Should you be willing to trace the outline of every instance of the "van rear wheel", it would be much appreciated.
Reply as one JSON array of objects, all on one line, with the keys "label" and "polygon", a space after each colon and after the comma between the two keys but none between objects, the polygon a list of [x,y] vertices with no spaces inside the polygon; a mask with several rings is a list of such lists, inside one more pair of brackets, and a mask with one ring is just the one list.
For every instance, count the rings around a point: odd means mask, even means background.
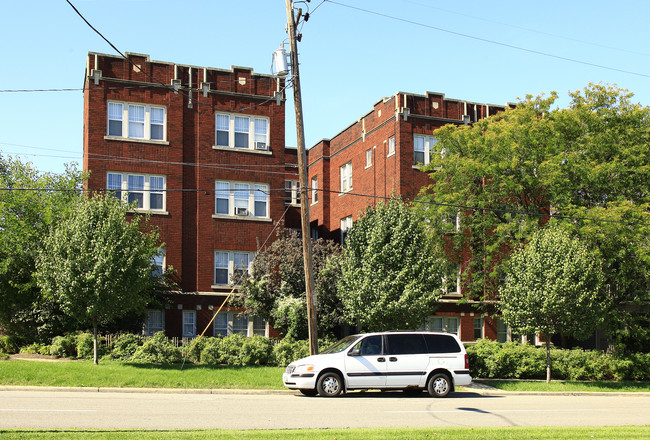
[{"label": "van rear wheel", "polygon": [[427,389],[430,396],[435,397],[444,397],[448,395],[451,390],[451,381],[448,375],[443,373],[439,373],[432,376],[429,381],[427,385]]}]

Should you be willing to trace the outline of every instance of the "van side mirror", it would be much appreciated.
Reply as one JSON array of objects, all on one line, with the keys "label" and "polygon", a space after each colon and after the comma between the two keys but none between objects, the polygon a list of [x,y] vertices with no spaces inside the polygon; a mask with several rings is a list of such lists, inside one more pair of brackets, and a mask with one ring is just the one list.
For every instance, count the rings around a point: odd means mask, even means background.
[{"label": "van side mirror", "polygon": [[360,356],[360,349],[358,348],[354,348],[348,352],[348,356]]}]

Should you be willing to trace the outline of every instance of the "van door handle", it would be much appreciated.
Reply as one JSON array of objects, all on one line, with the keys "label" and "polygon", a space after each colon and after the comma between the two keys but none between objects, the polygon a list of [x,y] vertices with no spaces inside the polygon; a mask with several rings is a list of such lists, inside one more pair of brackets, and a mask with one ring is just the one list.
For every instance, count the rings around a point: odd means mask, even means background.
[{"label": "van door handle", "polygon": [[385,362],[385,358],[383,357],[379,357],[378,359],[377,357],[377,362]]},{"label": "van door handle", "polygon": [[389,360],[391,362],[396,362],[398,359],[395,357],[390,357]]}]

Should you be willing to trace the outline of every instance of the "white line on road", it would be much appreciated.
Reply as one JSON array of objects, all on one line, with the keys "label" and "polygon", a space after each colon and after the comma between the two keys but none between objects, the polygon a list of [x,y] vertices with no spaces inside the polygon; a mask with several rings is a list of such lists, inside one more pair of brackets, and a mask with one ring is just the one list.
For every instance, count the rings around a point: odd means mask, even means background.
[{"label": "white line on road", "polygon": [[97,410],[75,409],[0,409],[0,412],[97,412]]},{"label": "white line on road", "polygon": [[576,412],[599,411],[610,411],[607,409],[551,409],[511,410],[492,410],[470,409],[460,409],[456,410],[416,410],[412,411],[408,410],[395,410],[383,411],[386,413],[469,413],[467,412],[483,414],[499,413],[520,412]]}]

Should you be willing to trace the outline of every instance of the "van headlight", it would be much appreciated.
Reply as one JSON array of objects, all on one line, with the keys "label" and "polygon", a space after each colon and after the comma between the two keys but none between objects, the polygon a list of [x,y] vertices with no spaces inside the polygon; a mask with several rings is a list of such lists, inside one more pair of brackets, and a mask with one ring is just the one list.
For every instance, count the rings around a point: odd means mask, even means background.
[{"label": "van headlight", "polygon": [[300,365],[297,365],[295,368],[294,374],[298,374],[303,375],[301,374],[311,373],[315,371],[315,369],[314,365],[310,364],[304,364]]}]

